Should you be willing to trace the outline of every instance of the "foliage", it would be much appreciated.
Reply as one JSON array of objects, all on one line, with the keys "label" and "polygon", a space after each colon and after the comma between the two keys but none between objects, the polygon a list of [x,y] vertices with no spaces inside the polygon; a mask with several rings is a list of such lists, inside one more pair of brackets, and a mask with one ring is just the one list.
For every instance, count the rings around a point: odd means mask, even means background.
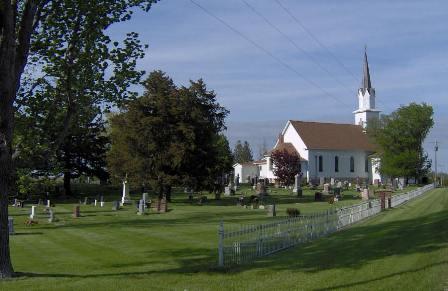
[{"label": "foliage", "polygon": [[296,174],[299,174],[300,162],[300,156],[297,154],[293,154],[284,149],[281,150],[276,150],[272,152],[271,157],[274,166],[273,168],[273,172],[280,182],[287,186],[293,184],[294,180]]},{"label": "foliage", "polygon": [[[124,101],[136,96],[135,92],[129,90],[130,85],[138,83],[144,72],[136,70],[136,61],[144,56],[144,46],[140,44],[137,33],[129,32],[121,45],[118,41],[112,41],[106,33],[106,29],[115,23],[129,19],[135,5],[146,9],[154,1],[105,1],[93,4],[83,1],[63,1],[59,3],[51,2],[45,9],[42,22],[32,40],[31,54],[27,77],[19,93],[17,104],[19,105],[17,134],[21,135],[19,144],[22,159],[33,160],[35,168],[54,174],[63,172],[66,194],[70,195],[70,178],[78,177],[82,174],[107,178],[105,167],[105,156],[108,140],[105,134],[105,124],[103,113],[113,106],[120,106]],[[32,72],[39,67],[39,75]],[[35,148],[36,143],[41,146]]]},{"label": "foliage", "polygon": [[234,163],[240,163],[240,164],[248,162],[253,161],[253,157],[251,148],[248,142],[246,141],[245,140],[243,144],[239,139],[236,144],[234,149],[233,154]]},{"label": "foliage", "polygon": [[379,156],[381,157],[380,172],[384,175],[391,177],[414,177],[420,180],[423,176],[427,175],[431,165],[427,154],[423,152],[423,142],[433,125],[433,110],[431,106],[424,103],[422,104],[411,103],[410,105],[401,107],[388,116],[382,116],[380,120],[370,123],[367,131],[369,135],[379,148]]},{"label": "foliage", "polygon": [[111,116],[111,134],[112,146],[108,156],[108,167],[116,179],[122,179],[127,175],[129,181],[135,185],[152,185],[159,193],[169,195],[171,185],[182,185],[197,189],[211,189],[216,178],[231,168],[231,158],[227,140],[220,132],[225,129],[224,120],[228,112],[216,102],[216,94],[212,91],[208,91],[202,79],[196,82],[190,81],[190,86],[178,88],[174,84],[172,80],[161,71],[153,71],[145,82],[146,92],[139,98],[128,103],[124,112]]},{"label": "foliage", "polygon": [[300,210],[297,208],[288,208],[287,207],[286,212],[289,217],[296,217],[300,215]]}]

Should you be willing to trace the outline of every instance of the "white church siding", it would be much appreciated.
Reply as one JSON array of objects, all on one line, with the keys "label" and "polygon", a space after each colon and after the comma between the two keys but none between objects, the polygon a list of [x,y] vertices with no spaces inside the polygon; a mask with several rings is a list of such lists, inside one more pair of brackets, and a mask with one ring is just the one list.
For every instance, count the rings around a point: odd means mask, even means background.
[{"label": "white church siding", "polygon": [[284,142],[288,142],[293,144],[295,148],[298,152],[301,158],[308,161],[308,151],[306,146],[302,139],[292,125],[290,121],[288,121],[287,124],[282,133],[284,141]]},{"label": "white church siding", "polygon": [[[365,163],[368,158],[369,152],[358,150],[349,150],[345,151],[339,150],[309,150],[309,174],[310,178],[318,178],[322,177],[327,178],[345,179],[364,178],[369,178],[369,172],[365,172]],[[350,160],[352,156],[354,160],[354,172],[351,172],[350,167]],[[323,165],[322,171],[319,171],[319,156],[322,156]],[[335,171],[335,157],[337,156],[339,160],[338,172]],[[367,170],[371,171],[369,165]]]}]

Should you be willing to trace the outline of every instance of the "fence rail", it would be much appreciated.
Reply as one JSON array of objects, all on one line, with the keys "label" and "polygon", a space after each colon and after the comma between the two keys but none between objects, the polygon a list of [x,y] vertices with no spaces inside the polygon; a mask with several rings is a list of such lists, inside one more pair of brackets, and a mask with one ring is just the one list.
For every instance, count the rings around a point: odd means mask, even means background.
[{"label": "fence rail", "polygon": [[[256,225],[245,225],[236,230],[226,230],[222,221],[220,224],[218,233],[219,239],[218,246],[219,262],[219,266],[224,266],[247,263],[252,261],[259,257],[265,256],[327,235],[352,224],[379,213],[382,209],[380,199],[374,199],[355,205],[326,211],[309,215],[301,215],[296,217],[281,219],[268,223]],[[395,207],[422,195],[434,187],[432,185],[428,185],[409,192],[392,196],[390,200],[390,206]]]}]

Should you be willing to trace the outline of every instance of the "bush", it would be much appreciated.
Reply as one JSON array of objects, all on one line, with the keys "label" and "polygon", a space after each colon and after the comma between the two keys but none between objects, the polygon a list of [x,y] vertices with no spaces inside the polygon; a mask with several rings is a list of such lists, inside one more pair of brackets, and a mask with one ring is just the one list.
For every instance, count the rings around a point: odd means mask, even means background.
[{"label": "bush", "polygon": [[287,207],[286,212],[289,217],[296,217],[300,215],[300,210],[296,208],[288,208]]}]

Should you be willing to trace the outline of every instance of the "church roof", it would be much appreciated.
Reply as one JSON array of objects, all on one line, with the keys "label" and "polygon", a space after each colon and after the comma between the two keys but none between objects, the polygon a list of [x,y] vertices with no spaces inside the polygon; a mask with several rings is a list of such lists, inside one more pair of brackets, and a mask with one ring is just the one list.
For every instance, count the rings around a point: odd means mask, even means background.
[{"label": "church roof", "polygon": [[357,150],[376,151],[375,146],[369,141],[368,137],[364,132],[362,127],[358,125],[346,124],[328,123],[314,122],[296,121],[290,120],[291,125],[292,125],[302,139],[308,149],[342,150]]},{"label": "church roof", "polygon": [[292,143],[286,142],[287,143],[280,141],[282,142],[278,142],[274,149],[273,149],[269,152],[269,156],[272,152],[277,151],[281,151],[286,150],[289,154],[296,155],[300,156],[296,149]]}]

